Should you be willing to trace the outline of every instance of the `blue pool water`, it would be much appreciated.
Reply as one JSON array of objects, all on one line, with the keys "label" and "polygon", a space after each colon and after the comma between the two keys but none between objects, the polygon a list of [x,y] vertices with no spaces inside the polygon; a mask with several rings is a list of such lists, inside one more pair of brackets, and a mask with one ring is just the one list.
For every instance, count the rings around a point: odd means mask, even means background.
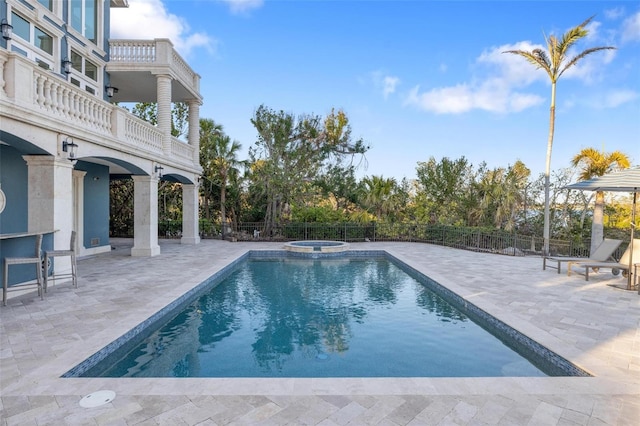
[{"label": "blue pool water", "polygon": [[481,327],[413,276],[387,258],[360,258],[332,257],[324,259],[282,257],[268,260],[250,260],[240,263],[227,278],[198,298],[143,341],[129,346],[125,355],[116,360],[108,356],[79,375],[109,377],[461,377],[494,376],[543,376],[558,373],[544,370],[544,362],[535,361],[538,367],[503,342],[519,339],[499,339]]}]

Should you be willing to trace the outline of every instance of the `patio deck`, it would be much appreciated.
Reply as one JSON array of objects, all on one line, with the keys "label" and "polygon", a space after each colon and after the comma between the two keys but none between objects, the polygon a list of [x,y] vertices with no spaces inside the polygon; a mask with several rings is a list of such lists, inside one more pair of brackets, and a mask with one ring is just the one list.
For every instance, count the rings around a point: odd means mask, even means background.
[{"label": "patio deck", "polygon": [[[545,346],[590,372],[595,377],[509,378],[300,379],[157,379],[59,378],[70,369],[248,250],[281,249],[282,243],[235,243],[207,240],[196,246],[180,245],[178,241],[161,240],[162,255],[151,258],[130,258],[130,240],[111,240],[115,250],[110,253],[79,260],[79,289],[74,289],[70,283],[57,283],[41,302],[34,291],[27,294],[9,293],[8,307],[0,308],[0,416],[3,425],[109,425],[319,424],[324,425],[366,424],[395,425],[481,424],[524,425],[636,425],[640,416],[640,295],[623,289],[627,280],[604,272],[591,275],[589,283],[581,276],[567,276],[552,270],[542,271],[542,260],[537,257],[513,257],[472,252],[418,243],[351,243],[351,249],[383,249]],[[117,392],[114,401],[96,408],[79,407],[81,397],[105,388]]]}]

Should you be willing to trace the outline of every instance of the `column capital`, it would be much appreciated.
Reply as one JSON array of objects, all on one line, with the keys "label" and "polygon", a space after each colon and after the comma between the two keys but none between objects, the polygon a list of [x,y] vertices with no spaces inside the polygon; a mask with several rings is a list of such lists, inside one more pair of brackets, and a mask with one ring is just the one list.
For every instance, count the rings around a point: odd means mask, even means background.
[{"label": "column capital", "polygon": [[23,155],[22,158],[24,159],[28,166],[43,166],[54,165],[57,167],[68,168],[73,169],[74,165],[71,161],[65,158],[61,158],[49,155]]},{"label": "column capital", "polygon": [[158,182],[159,180],[156,176],[150,175],[132,175],[131,177],[134,182],[151,182],[153,181]]}]

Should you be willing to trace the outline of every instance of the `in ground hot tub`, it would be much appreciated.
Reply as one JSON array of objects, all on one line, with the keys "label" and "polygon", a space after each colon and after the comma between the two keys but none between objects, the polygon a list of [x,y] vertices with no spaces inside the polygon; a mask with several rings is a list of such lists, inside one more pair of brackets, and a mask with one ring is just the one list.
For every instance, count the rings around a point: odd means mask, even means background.
[{"label": "in ground hot tub", "polygon": [[336,253],[346,251],[350,245],[346,242],[332,241],[318,241],[312,240],[310,241],[295,241],[286,243],[284,247],[287,251],[301,253]]}]

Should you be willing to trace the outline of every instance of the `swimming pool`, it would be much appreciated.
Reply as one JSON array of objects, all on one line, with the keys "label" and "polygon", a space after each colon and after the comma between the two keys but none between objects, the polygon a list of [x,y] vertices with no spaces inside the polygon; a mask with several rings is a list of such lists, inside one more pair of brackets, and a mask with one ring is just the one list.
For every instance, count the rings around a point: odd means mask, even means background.
[{"label": "swimming pool", "polygon": [[[312,259],[275,252],[265,253],[250,252],[198,288],[69,372],[64,376],[105,377],[443,377],[578,375],[584,375],[580,370],[464,301],[458,300],[445,289],[383,252],[366,252]],[[476,322],[491,330],[498,338],[480,327]]]}]

